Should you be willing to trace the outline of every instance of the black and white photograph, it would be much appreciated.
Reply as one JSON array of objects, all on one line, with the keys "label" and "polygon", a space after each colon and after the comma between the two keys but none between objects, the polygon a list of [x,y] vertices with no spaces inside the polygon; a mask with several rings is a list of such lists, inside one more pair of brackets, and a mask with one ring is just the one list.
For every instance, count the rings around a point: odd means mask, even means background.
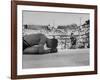
[{"label": "black and white photograph", "polygon": [[11,14],[12,12],[11,23],[11,51],[12,49],[11,56],[11,75],[12,79],[36,78],[48,77],[69,76],[76,75],[80,75],[97,74],[97,15],[97,6],[93,5],[83,5],[73,4],[53,3],[40,2],[22,1],[13,1],[12,3],[12,7]]},{"label": "black and white photograph", "polygon": [[22,67],[23,69],[42,68],[67,67],[89,66],[90,64],[90,25],[90,14],[88,13],[83,13],[65,12],[61,12],[37,11],[27,10],[23,10],[22,13],[22,44],[23,48],[22,57]]}]

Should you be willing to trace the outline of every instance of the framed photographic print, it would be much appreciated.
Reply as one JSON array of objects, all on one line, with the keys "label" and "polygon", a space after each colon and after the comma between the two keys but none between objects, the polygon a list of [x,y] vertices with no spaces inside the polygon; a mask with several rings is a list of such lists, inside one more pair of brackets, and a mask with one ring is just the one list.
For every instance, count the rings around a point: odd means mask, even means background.
[{"label": "framed photographic print", "polygon": [[50,77],[69,76],[78,75],[82,75],[97,74],[97,6],[95,5],[88,5],[74,4],[54,3],[41,2],[21,1],[11,1],[11,78],[14,79],[35,78]]}]

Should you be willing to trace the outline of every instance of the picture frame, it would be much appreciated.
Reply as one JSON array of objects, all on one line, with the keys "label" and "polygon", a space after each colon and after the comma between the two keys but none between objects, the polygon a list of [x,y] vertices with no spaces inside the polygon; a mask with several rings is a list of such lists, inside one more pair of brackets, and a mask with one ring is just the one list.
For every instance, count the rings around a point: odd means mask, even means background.
[{"label": "picture frame", "polygon": [[[97,74],[97,6],[95,5],[91,5],[77,4],[73,4],[57,3],[41,2],[25,1],[18,1],[15,0],[11,1],[11,79],[20,79],[31,78],[35,78],[52,77],[68,76],[83,75]],[[30,69],[32,71],[26,71],[26,74],[25,71],[21,73],[22,64],[19,64],[19,62],[22,62],[22,56],[19,56],[19,53],[22,52],[20,49],[23,46],[19,44],[21,44],[22,40],[21,40],[22,38],[19,41],[20,36],[22,37],[22,28],[18,26],[22,25],[21,26],[23,25],[22,22],[23,22],[21,18],[22,16],[23,18],[21,10],[22,11],[24,10],[31,10],[39,12],[43,11],[54,12],[53,14],[53,16],[55,12],[58,13],[62,11],[63,12],[67,13],[69,11],[70,12],[74,13],[72,12],[81,13],[89,13],[90,15],[90,25],[94,28],[91,28],[90,35],[90,49],[91,47],[90,52],[90,56],[89,54],[90,62],[88,62],[93,65],[88,67],[90,69],[85,70],[85,68],[81,68],[80,66],[80,71],[73,71],[77,68],[76,67],[72,68],[69,68],[73,70],[71,72],[71,70],[67,72],[68,68],[67,70],[66,65],[65,67],[57,68],[56,67],[53,69],[51,68],[40,70],[42,69],[37,68],[37,69],[33,71]],[[26,8],[29,7],[32,6],[32,8]],[[68,7],[68,11],[67,11],[64,10],[67,10]],[[19,22],[21,22],[21,23],[20,25]],[[92,38],[93,38],[95,39],[92,40]],[[93,45],[91,45],[92,42]],[[93,34],[93,37],[91,37],[92,36]],[[21,67],[20,69],[18,68]],[[78,67],[77,69],[79,69]],[[44,72],[42,71],[44,70]],[[84,70],[81,70],[82,69]],[[56,72],[57,71],[59,72]]]}]

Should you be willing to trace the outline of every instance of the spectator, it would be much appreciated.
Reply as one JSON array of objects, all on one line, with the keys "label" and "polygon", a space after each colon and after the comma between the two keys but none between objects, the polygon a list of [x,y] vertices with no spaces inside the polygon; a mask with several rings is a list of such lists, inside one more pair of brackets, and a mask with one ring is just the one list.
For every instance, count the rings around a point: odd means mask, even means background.
[{"label": "spectator", "polygon": [[75,49],[76,45],[76,38],[72,32],[70,37],[71,43],[71,49]]}]

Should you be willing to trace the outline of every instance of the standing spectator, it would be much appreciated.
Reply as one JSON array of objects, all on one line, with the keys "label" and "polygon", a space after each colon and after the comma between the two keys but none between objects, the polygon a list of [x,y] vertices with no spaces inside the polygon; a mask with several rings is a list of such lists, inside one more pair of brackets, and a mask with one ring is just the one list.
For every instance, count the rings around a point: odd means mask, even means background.
[{"label": "standing spectator", "polygon": [[76,45],[76,38],[72,32],[70,37],[71,43],[71,49],[75,49]]}]

